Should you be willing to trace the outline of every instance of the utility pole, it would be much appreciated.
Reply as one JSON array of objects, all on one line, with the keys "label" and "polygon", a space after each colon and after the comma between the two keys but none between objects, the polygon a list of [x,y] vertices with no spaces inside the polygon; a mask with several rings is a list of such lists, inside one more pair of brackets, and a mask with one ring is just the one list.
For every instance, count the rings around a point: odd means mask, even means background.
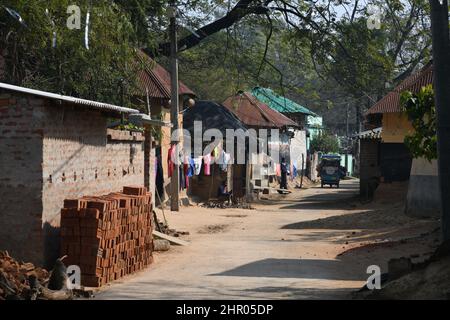
[{"label": "utility pole", "polygon": [[437,120],[437,140],[438,162],[438,173],[440,188],[440,192],[442,219],[442,224],[443,240],[446,241],[450,240],[450,172],[448,166],[450,162],[450,58],[450,50],[448,4],[448,0],[429,0],[431,9],[432,45],[433,52],[434,86]]},{"label": "utility pole", "polygon": [[[358,134],[362,131],[361,118],[361,109],[360,100],[356,101],[356,130]],[[361,164],[360,157],[360,149],[361,145],[360,143],[360,139],[356,139],[356,149],[355,153],[354,158],[358,159],[358,171],[356,174],[354,171],[354,176],[355,176],[359,177],[360,173]],[[370,98],[371,97],[367,96],[369,105],[370,105]]]},{"label": "utility pole", "polygon": [[171,143],[175,145],[175,157],[174,161],[175,165],[171,179],[171,211],[179,211],[179,144],[178,122],[179,110],[178,76],[177,34],[176,17],[177,12],[176,5],[176,0],[171,0],[170,5],[170,28],[169,26],[171,49],[170,59],[171,79],[171,118],[172,126]]},{"label": "utility pole", "polygon": [[346,175],[348,172],[348,156],[349,138],[349,105],[347,102],[346,111],[346,130],[345,149],[345,163]]}]

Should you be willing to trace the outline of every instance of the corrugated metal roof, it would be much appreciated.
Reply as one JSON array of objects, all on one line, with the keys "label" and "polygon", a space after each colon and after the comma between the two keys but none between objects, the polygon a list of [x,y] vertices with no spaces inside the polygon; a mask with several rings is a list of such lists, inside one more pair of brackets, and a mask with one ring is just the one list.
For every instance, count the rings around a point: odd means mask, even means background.
[{"label": "corrugated metal roof", "polygon": [[[149,96],[154,98],[171,99],[171,82],[170,73],[161,66],[142,51],[138,51],[138,58],[144,69],[138,72],[138,82],[139,90],[138,94],[146,97],[146,88],[148,91]],[[195,96],[195,93],[182,82],[179,80],[179,95],[190,95]]]},{"label": "corrugated metal roof", "polygon": [[155,119],[152,119],[151,116],[144,114],[140,113],[142,114],[133,114],[129,116],[129,121],[134,124],[142,127],[147,125],[151,126],[168,127],[172,127],[173,125],[169,122],[167,122]]},{"label": "corrugated metal roof", "polygon": [[297,123],[271,108],[257,99],[251,94],[247,92],[244,92],[228,98],[222,104],[231,111],[245,124],[249,126],[267,128],[294,127],[300,127]]},{"label": "corrugated metal roof", "polygon": [[24,93],[47,98],[51,99],[64,101],[80,105],[88,106],[102,111],[110,111],[120,113],[125,113],[130,114],[139,113],[139,111],[135,109],[127,108],[109,104],[88,100],[58,94],[32,89],[22,87],[8,84],[0,82],[0,88],[3,89]]},{"label": "corrugated metal roof", "polygon": [[315,113],[295,102],[287,98],[277,94],[271,89],[259,87],[255,87],[252,91],[252,95],[256,97],[259,100],[278,112],[283,113],[301,113],[306,115],[317,116]]},{"label": "corrugated metal roof", "polygon": [[392,91],[385,96],[370,108],[365,114],[390,113],[397,112],[401,112],[400,103],[400,96],[403,91],[410,91],[416,94],[422,87],[433,83],[433,66],[432,62],[430,62],[416,73],[412,75],[407,78],[402,82]]}]

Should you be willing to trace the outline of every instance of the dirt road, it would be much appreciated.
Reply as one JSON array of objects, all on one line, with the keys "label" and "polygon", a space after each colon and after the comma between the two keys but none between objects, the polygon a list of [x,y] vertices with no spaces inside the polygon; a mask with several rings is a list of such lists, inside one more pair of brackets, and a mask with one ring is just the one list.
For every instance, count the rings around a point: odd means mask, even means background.
[{"label": "dirt road", "polygon": [[[305,190],[295,190],[291,195],[278,197],[278,199],[264,200],[254,206],[255,210],[233,209],[208,209],[196,206],[184,208],[178,214],[166,213],[171,227],[181,231],[189,231],[190,235],[183,238],[192,243],[187,247],[172,247],[169,252],[155,254],[155,263],[146,270],[105,287],[96,295],[97,299],[267,299],[340,299],[349,298],[351,291],[362,286],[367,279],[366,268],[372,264],[379,264],[383,273],[389,258],[398,256],[412,250],[420,256],[430,251],[428,240],[420,243],[404,241],[397,246],[390,246],[400,228],[406,228],[402,235],[403,239],[409,233],[413,237],[431,230],[434,222],[430,221],[391,220],[379,219],[380,214],[375,207],[357,205],[355,200],[358,190],[358,180],[351,180],[342,182],[340,189],[315,187]],[[366,243],[376,243],[374,248],[366,249]]]}]

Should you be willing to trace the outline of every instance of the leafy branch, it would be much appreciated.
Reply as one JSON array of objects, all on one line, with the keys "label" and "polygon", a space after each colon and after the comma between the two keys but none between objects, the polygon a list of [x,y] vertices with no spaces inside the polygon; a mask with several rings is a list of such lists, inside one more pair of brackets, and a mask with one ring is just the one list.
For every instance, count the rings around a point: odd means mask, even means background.
[{"label": "leafy branch", "polygon": [[406,91],[401,94],[401,104],[402,108],[406,113],[411,122],[414,129],[414,133],[405,137],[405,144],[409,149],[415,158],[423,157],[430,161],[433,159],[437,159],[437,146],[436,123],[436,112],[434,96],[432,85],[424,87],[416,94]]}]

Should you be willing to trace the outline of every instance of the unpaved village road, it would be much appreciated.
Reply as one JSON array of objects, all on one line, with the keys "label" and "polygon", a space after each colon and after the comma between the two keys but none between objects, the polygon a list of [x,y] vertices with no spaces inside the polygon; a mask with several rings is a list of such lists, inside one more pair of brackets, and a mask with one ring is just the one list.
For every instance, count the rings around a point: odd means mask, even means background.
[{"label": "unpaved village road", "polygon": [[[189,231],[190,235],[183,238],[191,242],[188,247],[172,246],[169,252],[155,253],[155,262],[148,269],[108,285],[95,295],[97,299],[291,299],[348,299],[351,291],[364,285],[367,278],[366,269],[370,264],[380,264],[383,270],[389,256],[353,255],[337,255],[363,239],[365,226],[357,223],[355,228],[348,228],[337,220],[334,228],[335,219],[363,212],[353,203],[358,191],[358,180],[349,180],[342,183],[340,189],[314,187],[304,190],[294,190],[291,195],[278,197],[274,200],[263,200],[254,206],[255,210],[233,209],[208,209],[196,206],[183,207],[179,213],[166,213],[170,226],[180,231]],[[332,223],[324,225],[318,223],[311,225],[314,221],[326,221],[331,219]],[[352,240],[350,235],[362,235],[357,241]]]}]

